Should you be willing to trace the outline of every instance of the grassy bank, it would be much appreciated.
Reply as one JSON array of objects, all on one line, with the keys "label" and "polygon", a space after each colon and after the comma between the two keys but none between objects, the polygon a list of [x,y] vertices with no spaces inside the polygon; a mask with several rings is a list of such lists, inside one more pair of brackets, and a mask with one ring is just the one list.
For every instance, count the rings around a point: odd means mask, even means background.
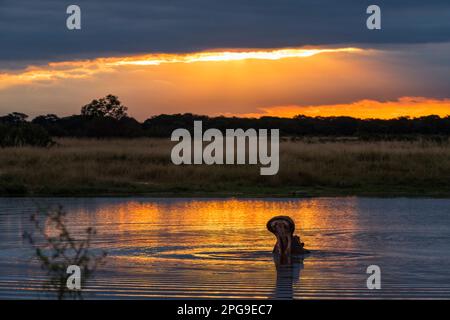
[{"label": "grassy bank", "polygon": [[171,142],[165,139],[96,140],[79,139],[63,139],[58,141],[59,146],[48,149],[25,147],[0,149],[0,195],[5,196],[43,195],[60,196],[128,195],[181,196],[318,196],[350,195],[387,196],[450,196],[450,143],[440,143],[428,141],[402,142],[322,141],[283,141],[280,146],[280,170],[277,176],[259,176],[259,166],[175,166],[170,161]]}]

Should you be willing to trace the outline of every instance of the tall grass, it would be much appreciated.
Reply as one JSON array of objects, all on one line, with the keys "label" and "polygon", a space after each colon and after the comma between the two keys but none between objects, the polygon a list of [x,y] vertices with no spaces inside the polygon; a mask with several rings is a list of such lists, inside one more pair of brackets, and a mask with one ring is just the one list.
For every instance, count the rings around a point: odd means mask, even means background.
[{"label": "tall grass", "polygon": [[372,142],[352,141],[282,141],[280,147],[280,172],[274,176],[260,176],[259,165],[188,165],[176,166],[171,163],[170,154],[173,143],[165,139],[136,139],[93,140],[85,139],[58,139],[58,146],[47,149],[27,147],[0,149],[0,195],[102,195],[167,193],[178,194],[241,194],[306,195],[329,194],[387,194],[450,195],[450,143],[426,141],[401,142],[391,141]]}]

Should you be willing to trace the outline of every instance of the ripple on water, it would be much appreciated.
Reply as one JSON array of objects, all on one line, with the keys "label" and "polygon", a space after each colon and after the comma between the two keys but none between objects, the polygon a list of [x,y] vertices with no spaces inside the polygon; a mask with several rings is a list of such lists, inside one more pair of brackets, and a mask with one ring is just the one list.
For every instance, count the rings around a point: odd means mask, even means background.
[{"label": "ripple on water", "polygon": [[[450,298],[450,272],[447,267],[450,262],[450,200],[337,198],[321,199],[128,199],[52,199],[53,203],[63,204],[75,226],[79,229],[92,223],[97,227],[99,238],[95,242],[96,248],[108,250],[107,262],[85,288],[86,298],[209,298],[377,298]],[[25,218],[35,206],[23,199],[1,199],[0,204],[0,233],[2,237],[0,248],[0,297],[29,298],[41,297],[41,284],[46,279],[39,267],[28,260],[29,253],[23,245],[21,235],[30,221]],[[298,231],[311,253],[295,262],[292,267],[277,268],[271,253],[275,238],[264,229],[267,219],[281,212],[294,218],[298,226]],[[366,288],[366,267],[371,264],[379,264],[382,269],[382,290],[375,292]]]}]

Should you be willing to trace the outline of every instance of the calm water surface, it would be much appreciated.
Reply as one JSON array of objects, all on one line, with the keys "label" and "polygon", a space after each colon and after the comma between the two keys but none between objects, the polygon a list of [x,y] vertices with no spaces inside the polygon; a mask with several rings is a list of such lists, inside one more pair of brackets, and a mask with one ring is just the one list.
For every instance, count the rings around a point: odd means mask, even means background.
[{"label": "calm water surface", "polygon": [[[0,298],[49,298],[41,289],[45,276],[32,258],[32,251],[22,242],[21,234],[30,228],[28,216],[39,205],[62,204],[68,213],[71,228],[77,232],[94,225],[99,233],[93,246],[108,251],[106,263],[84,289],[85,298],[113,299],[118,298],[307,298],[450,298],[450,200],[424,199],[323,198],[315,199],[154,199],[132,198],[93,198],[25,199],[1,198],[0,206]],[[268,219],[279,214],[291,216],[297,222],[297,231],[312,253],[302,261],[298,260],[292,267],[276,268],[271,253],[275,238],[264,227]],[[366,286],[366,267],[377,264],[382,272],[382,290],[368,290]]]}]

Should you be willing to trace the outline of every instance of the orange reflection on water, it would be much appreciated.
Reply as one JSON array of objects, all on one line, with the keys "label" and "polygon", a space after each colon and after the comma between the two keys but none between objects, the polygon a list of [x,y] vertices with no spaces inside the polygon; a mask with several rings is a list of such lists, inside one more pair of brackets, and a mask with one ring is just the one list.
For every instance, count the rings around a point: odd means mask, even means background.
[{"label": "orange reflection on water", "polygon": [[[276,200],[272,201],[258,200],[223,199],[191,200],[174,199],[153,201],[131,200],[96,208],[94,214],[79,211],[76,215],[76,219],[84,221],[89,218],[98,229],[106,234],[114,235],[117,246],[150,247],[162,247],[170,245],[178,245],[191,248],[195,251],[197,247],[210,245],[232,247],[237,247],[247,250],[251,249],[270,250],[274,242],[274,237],[265,229],[266,222],[275,215],[289,215],[295,220],[298,233],[306,243],[309,248],[322,248],[336,245],[320,242],[320,235],[337,229],[341,232],[345,230],[352,230],[356,229],[354,216],[356,212],[355,199],[349,198],[346,202],[345,207],[337,208],[331,200],[322,199],[296,200]],[[121,237],[128,239],[124,243],[120,243]],[[352,244],[347,242],[347,248]]]},{"label": "orange reflection on water", "polygon": [[[102,266],[83,289],[86,294],[94,293],[96,298],[301,298],[305,299],[406,298],[421,297],[440,298],[449,296],[449,287],[443,279],[448,276],[448,271],[435,261],[448,261],[447,226],[444,222],[448,201],[433,199],[336,198],[294,199],[172,199],[119,198],[57,199],[49,201],[53,203],[64,203],[70,231],[77,237],[89,224],[98,228],[98,236],[93,243],[94,247],[108,251],[106,266]],[[15,236],[9,225],[3,227],[6,249],[2,254],[11,261],[4,261],[2,266],[5,276],[0,279],[4,297],[19,292],[35,292],[43,276],[34,272],[39,269],[37,265],[29,265],[29,249],[20,246],[21,235]],[[277,214],[289,215],[296,221],[298,232],[312,253],[302,260],[298,256],[290,266],[277,264],[271,253],[275,239],[265,228],[266,220]],[[20,214],[20,201],[5,200],[3,217],[27,231],[31,222]],[[368,290],[366,268],[374,263],[383,269],[383,290]],[[28,212],[32,206],[24,206]],[[422,219],[425,211],[428,219]]]},{"label": "orange reflection on water", "polygon": [[[146,297],[160,296],[193,297],[243,297],[250,298],[279,297],[292,297],[299,288],[313,296],[326,279],[340,276],[331,267],[329,275],[323,272],[330,262],[316,257],[315,251],[351,251],[355,247],[352,238],[341,234],[357,229],[356,199],[348,198],[336,204],[332,199],[305,199],[301,200],[287,199],[183,199],[139,200],[103,201],[97,206],[85,207],[70,211],[70,223],[77,228],[92,224],[97,228],[99,237],[95,245],[109,251],[108,265],[115,271],[114,282],[119,284],[118,291],[123,294],[122,286],[141,292]],[[265,229],[266,222],[272,217],[279,214],[292,216],[296,223],[298,233],[309,249],[313,250],[313,255],[305,259],[303,265],[300,260],[291,268],[276,268],[271,253],[276,238]],[[137,292],[132,291],[130,295],[136,296]]]}]

